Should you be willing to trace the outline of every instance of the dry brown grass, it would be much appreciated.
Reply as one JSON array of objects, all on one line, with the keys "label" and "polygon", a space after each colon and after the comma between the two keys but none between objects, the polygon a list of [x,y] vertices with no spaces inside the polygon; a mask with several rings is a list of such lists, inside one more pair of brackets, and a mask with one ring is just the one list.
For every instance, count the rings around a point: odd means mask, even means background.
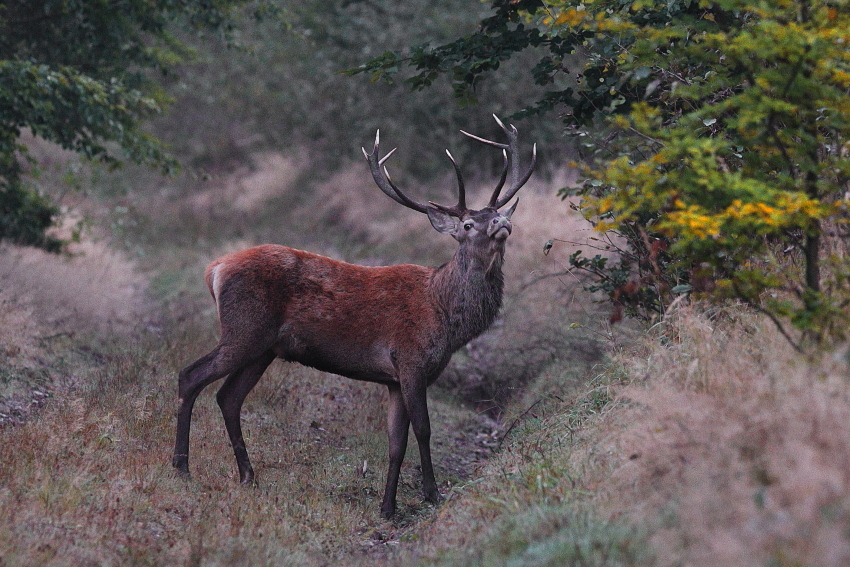
[{"label": "dry brown grass", "polygon": [[146,295],[146,279],[124,255],[108,248],[105,243],[87,240],[71,247],[71,255],[57,255],[30,248],[7,245],[0,247],[0,359],[0,422],[23,419],[48,396],[57,382],[75,382],[75,371],[91,364],[96,356],[97,345],[113,335],[124,335],[153,324],[158,317]]},{"label": "dry brown grass", "polygon": [[[431,509],[420,502],[416,449],[407,457],[400,494],[400,515],[393,524],[378,518],[385,463],[383,389],[282,363],[272,368],[247,403],[242,419],[261,487],[253,489],[238,486],[231,451],[210,389],[196,405],[192,444],[192,482],[178,479],[169,462],[173,439],[173,361],[186,356],[195,346],[173,343],[166,350],[152,343],[162,337],[151,337],[135,351],[111,354],[100,369],[82,377],[86,383],[57,397],[24,425],[4,428],[0,457],[0,553],[5,565],[123,565],[127,564],[306,565],[370,563],[369,554],[392,548],[418,518]],[[458,450],[455,433],[469,425],[471,416],[437,400],[432,404],[436,460],[443,489],[459,481],[463,470],[446,468],[447,457]]]},{"label": "dry brown grass", "polygon": [[253,210],[264,205],[266,201],[292,191],[292,185],[302,172],[299,163],[305,161],[305,156],[288,156],[275,152],[266,152],[252,156],[251,166],[244,165],[225,177],[214,178],[197,193],[189,197],[188,201],[201,213],[224,202],[237,214]]},{"label": "dry brown grass", "polygon": [[106,243],[87,240],[70,248],[71,256],[50,254],[36,249],[6,245],[0,253],[0,280],[8,294],[14,293],[15,300],[33,310],[33,315],[40,323],[58,332],[75,328],[123,332],[150,318],[151,307],[146,298],[146,279],[124,255],[109,248]]},{"label": "dry brown grass", "polygon": [[671,314],[667,322],[618,356],[585,392],[526,408],[500,452],[484,466],[476,481],[455,494],[453,503],[420,529],[421,546],[407,549],[404,557],[428,565],[627,565],[844,566],[850,559],[850,443],[845,433],[850,415],[850,385],[846,350],[801,358],[767,321],[736,307],[709,310],[686,306]]},{"label": "dry brown grass", "polygon": [[619,362],[628,368],[634,383],[618,393],[629,404],[604,429],[610,439],[600,450],[611,455],[604,468],[608,477],[597,486],[604,499],[604,508],[615,514],[639,521],[654,518],[653,544],[665,563],[695,565],[848,565],[850,558],[850,438],[845,434],[850,418],[850,385],[846,352],[817,354],[807,359],[798,355],[769,323],[741,310],[723,310],[710,314],[685,307],[669,316],[668,321],[647,340],[639,355],[623,356]]}]

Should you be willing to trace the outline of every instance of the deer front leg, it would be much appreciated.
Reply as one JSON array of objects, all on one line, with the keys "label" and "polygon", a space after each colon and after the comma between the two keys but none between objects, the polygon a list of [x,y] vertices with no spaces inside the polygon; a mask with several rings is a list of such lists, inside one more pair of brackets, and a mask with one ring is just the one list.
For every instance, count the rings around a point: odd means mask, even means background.
[{"label": "deer front leg", "polygon": [[440,501],[440,496],[437,488],[431,459],[430,446],[430,438],[431,432],[427,404],[425,379],[420,380],[413,380],[402,384],[402,393],[407,411],[420,452],[423,489],[423,496],[427,502],[436,503]]},{"label": "deer front leg", "polygon": [[389,393],[387,422],[389,446],[389,462],[385,492],[381,508],[381,515],[386,519],[391,518],[396,510],[396,497],[401,467],[406,452],[408,431],[410,423],[399,384],[389,384],[388,389]]}]

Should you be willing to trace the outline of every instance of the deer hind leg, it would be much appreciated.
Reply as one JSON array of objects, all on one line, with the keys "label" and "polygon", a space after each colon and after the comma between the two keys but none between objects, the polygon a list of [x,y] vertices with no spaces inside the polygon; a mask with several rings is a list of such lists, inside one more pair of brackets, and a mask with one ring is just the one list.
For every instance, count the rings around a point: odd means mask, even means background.
[{"label": "deer hind leg", "polygon": [[388,388],[389,392],[387,421],[389,445],[389,462],[385,492],[381,508],[381,516],[389,520],[396,510],[396,497],[401,467],[406,452],[409,424],[410,422],[402,396],[400,386],[396,384],[389,384]]},{"label": "deer hind leg", "polygon": [[246,449],[241,426],[241,411],[244,400],[257,383],[275,357],[274,351],[267,351],[257,359],[229,376],[217,393],[217,402],[224,418],[225,424],[235,455],[241,483],[250,485],[254,480],[254,473]]},{"label": "deer hind leg", "polygon": [[172,464],[181,474],[188,476],[189,472],[188,461],[190,431],[192,410],[197,397],[206,386],[215,381],[238,371],[243,367],[251,363],[259,354],[264,352],[266,347],[259,349],[259,353],[247,351],[234,355],[233,350],[223,339],[211,352],[203,356],[182,370],[179,376],[179,396],[175,448]]},{"label": "deer hind leg", "polygon": [[409,418],[417,441],[420,454],[423,488],[423,495],[426,501],[433,503],[439,502],[440,496],[437,487],[431,458],[430,445],[430,424],[427,406],[426,389],[426,382],[413,380],[406,387],[402,382],[402,393]]}]

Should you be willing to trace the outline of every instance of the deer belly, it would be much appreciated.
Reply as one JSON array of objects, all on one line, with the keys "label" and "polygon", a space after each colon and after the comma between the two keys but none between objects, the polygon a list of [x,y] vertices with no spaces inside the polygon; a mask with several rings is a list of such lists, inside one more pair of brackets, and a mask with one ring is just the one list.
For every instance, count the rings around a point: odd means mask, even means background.
[{"label": "deer belly", "polygon": [[327,340],[312,340],[289,335],[281,338],[274,348],[274,352],[278,357],[290,362],[296,362],[323,371],[354,379],[383,383],[397,382],[396,374],[388,350],[374,343],[365,343],[341,340],[337,337],[327,337]]}]

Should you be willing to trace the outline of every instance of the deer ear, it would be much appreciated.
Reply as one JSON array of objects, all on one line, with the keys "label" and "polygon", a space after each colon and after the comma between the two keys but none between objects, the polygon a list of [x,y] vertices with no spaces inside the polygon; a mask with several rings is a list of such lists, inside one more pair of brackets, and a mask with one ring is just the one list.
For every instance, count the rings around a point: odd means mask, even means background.
[{"label": "deer ear", "polygon": [[456,232],[459,221],[446,213],[431,206],[427,206],[427,213],[430,221],[435,230],[441,233],[448,234],[453,234]]}]

